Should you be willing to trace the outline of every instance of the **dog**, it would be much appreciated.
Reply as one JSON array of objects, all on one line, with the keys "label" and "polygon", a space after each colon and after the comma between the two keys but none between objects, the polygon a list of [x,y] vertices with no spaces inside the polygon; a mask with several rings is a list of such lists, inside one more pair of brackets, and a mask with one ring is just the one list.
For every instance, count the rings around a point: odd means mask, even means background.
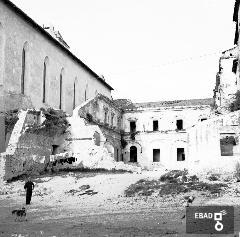
[{"label": "dog", "polygon": [[19,221],[23,219],[24,217],[25,221],[27,221],[26,216],[26,211],[24,207],[21,209],[17,209],[12,211],[12,215],[15,215],[16,216],[15,221],[19,220]]},{"label": "dog", "polygon": [[189,207],[190,203],[191,205],[195,199],[195,197],[194,196],[190,196],[189,198],[188,196],[187,203],[186,207]]},{"label": "dog", "polygon": [[[187,209],[190,205],[191,204],[192,204],[195,199],[195,197],[194,196],[190,196],[185,198],[187,201],[186,207]],[[186,217],[186,214],[185,214],[180,218],[183,219]]]}]

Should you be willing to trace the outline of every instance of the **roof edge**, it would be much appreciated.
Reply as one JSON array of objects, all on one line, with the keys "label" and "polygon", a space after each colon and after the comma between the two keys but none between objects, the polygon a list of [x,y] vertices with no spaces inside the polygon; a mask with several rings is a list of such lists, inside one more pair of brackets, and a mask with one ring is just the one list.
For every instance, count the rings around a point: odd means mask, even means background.
[{"label": "roof edge", "polygon": [[37,30],[53,42],[55,43],[55,45],[61,49],[67,54],[72,57],[72,59],[76,61],[78,63],[98,80],[108,88],[108,89],[113,90],[114,90],[111,86],[89,67],[84,63],[75,55],[69,50],[65,47],[57,40],[54,38],[45,30],[30,17],[18,7],[13,3],[9,0],[1,0],[2,2],[10,7],[23,18],[27,21]]}]

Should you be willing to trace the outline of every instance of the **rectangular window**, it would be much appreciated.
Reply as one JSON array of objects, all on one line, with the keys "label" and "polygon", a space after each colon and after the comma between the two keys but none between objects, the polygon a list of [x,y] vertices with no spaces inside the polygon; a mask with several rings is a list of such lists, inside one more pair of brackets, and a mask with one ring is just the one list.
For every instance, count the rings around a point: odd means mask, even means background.
[{"label": "rectangular window", "polygon": [[184,148],[177,148],[177,161],[185,161],[185,153]]},{"label": "rectangular window", "polygon": [[59,153],[58,150],[59,146],[57,145],[52,145],[52,155],[55,155]]},{"label": "rectangular window", "polygon": [[177,120],[176,124],[177,128],[177,130],[182,130],[183,128],[183,120]]},{"label": "rectangular window", "polygon": [[158,131],[159,130],[158,125],[158,120],[154,120],[153,123],[153,131]]},{"label": "rectangular window", "polygon": [[135,121],[131,121],[130,124],[130,131],[131,133],[136,132],[136,122]]},{"label": "rectangular window", "polygon": [[115,114],[113,112],[111,115],[111,124],[113,127],[114,123],[114,118]]},{"label": "rectangular window", "polygon": [[119,116],[117,119],[117,125],[118,129],[121,129],[121,118]]},{"label": "rectangular window", "polygon": [[236,74],[237,73],[238,63],[238,59],[234,59],[233,62],[232,68],[232,72]]},{"label": "rectangular window", "polygon": [[108,111],[106,109],[104,112],[104,123],[106,124],[107,123],[107,119]]},{"label": "rectangular window", "polygon": [[153,162],[160,162],[160,149],[153,149]]},{"label": "rectangular window", "polygon": [[228,136],[221,138],[220,141],[221,156],[234,156],[234,146],[236,146],[236,144],[237,144],[234,136]]}]

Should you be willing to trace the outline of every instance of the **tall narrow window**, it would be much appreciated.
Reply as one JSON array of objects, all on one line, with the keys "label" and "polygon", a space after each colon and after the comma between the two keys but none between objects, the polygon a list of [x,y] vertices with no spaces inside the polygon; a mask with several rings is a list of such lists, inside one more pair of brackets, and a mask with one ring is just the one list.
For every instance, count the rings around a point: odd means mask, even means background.
[{"label": "tall narrow window", "polygon": [[160,149],[153,149],[153,162],[160,162]]},{"label": "tall narrow window", "polygon": [[153,123],[153,131],[158,131],[158,120],[154,120]]},{"label": "tall narrow window", "polygon": [[111,113],[111,124],[113,127],[114,123],[114,118],[115,114],[113,113]]},{"label": "tall narrow window", "polygon": [[177,148],[177,161],[185,161],[185,153],[184,148]]},{"label": "tall narrow window", "polygon": [[121,118],[119,116],[117,119],[117,125],[118,129],[121,129]]},{"label": "tall narrow window", "polygon": [[87,99],[88,93],[88,85],[86,85],[84,97],[85,99],[85,102],[88,98]]},{"label": "tall narrow window", "polygon": [[46,66],[46,61],[44,62],[43,77],[43,98],[42,102],[45,103],[46,101],[46,69],[47,71]]},{"label": "tall narrow window", "polygon": [[136,122],[135,121],[131,121],[130,124],[130,132],[132,133],[136,132]]},{"label": "tall narrow window", "polygon": [[25,66],[26,60],[26,53],[25,48],[23,48],[22,55],[22,68],[21,83],[21,94],[24,94],[25,92],[25,68],[26,64]]},{"label": "tall narrow window", "polygon": [[182,130],[183,128],[183,120],[177,120],[176,122],[177,130]]},{"label": "tall narrow window", "polygon": [[105,124],[108,123],[108,108],[104,108],[104,122]]},{"label": "tall narrow window", "polygon": [[73,90],[73,109],[75,109],[76,103],[76,81],[74,81]]},{"label": "tall narrow window", "polygon": [[130,149],[130,162],[137,162],[137,147],[133,146],[131,146]]},{"label": "tall narrow window", "polygon": [[60,78],[60,99],[59,97],[60,100],[59,109],[62,109],[62,82],[63,78],[62,73],[61,71]]}]

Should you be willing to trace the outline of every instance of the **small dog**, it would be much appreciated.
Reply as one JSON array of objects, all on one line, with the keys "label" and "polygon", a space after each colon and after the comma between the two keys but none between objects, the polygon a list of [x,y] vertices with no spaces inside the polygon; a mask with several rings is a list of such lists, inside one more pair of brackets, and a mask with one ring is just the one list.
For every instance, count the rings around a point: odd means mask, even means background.
[{"label": "small dog", "polygon": [[26,219],[24,220],[27,221],[26,216],[26,211],[24,207],[22,209],[18,209],[17,211],[17,209],[12,211],[12,215],[16,215],[15,221],[20,220],[18,221],[22,220],[22,218]]},{"label": "small dog", "polygon": [[[190,204],[192,204],[195,199],[195,197],[193,196],[188,196],[190,197],[186,197],[187,202],[186,207],[186,208],[190,206]],[[186,214],[185,214],[180,218],[183,219],[186,217]]]}]

